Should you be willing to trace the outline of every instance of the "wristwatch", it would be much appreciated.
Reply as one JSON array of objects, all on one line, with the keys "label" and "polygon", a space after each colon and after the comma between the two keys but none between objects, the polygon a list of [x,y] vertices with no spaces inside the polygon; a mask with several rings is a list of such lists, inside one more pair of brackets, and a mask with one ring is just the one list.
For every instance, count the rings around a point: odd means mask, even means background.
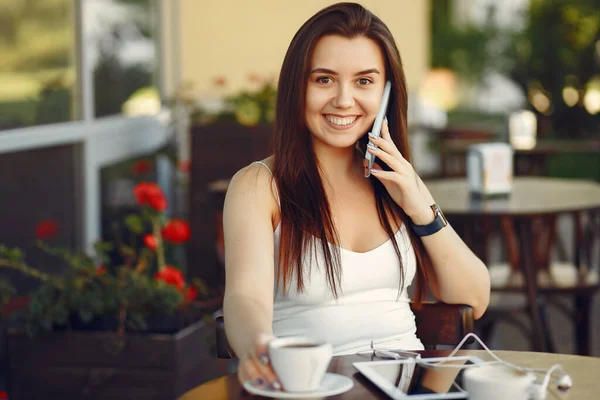
[{"label": "wristwatch", "polygon": [[435,219],[430,223],[426,225],[416,225],[411,221],[413,231],[420,237],[427,236],[431,235],[437,232],[447,225],[448,223],[443,213],[438,205],[434,203],[434,204],[430,206],[433,212]]}]

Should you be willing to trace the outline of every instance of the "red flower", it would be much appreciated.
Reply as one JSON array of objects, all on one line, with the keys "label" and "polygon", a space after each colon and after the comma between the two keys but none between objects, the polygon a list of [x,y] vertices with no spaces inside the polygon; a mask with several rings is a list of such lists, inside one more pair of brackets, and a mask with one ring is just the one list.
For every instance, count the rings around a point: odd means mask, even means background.
[{"label": "red flower", "polygon": [[152,250],[156,250],[157,248],[157,241],[155,236],[151,234],[146,234],[143,238],[143,240],[145,244],[148,248]]},{"label": "red flower", "polygon": [[162,229],[162,235],[165,240],[172,243],[176,244],[180,244],[185,242],[189,240],[191,236],[190,228],[189,224],[185,221],[178,219],[171,219],[166,223]]},{"label": "red flower", "polygon": [[106,273],[107,271],[105,266],[101,265],[97,267],[96,271],[96,275],[99,276],[100,276]]},{"label": "red flower", "polygon": [[197,290],[195,287],[191,286],[189,287],[188,287],[184,294],[184,300],[187,302],[191,302],[195,300],[198,294]]},{"label": "red flower", "polygon": [[0,400],[8,400],[8,396],[7,392],[1,391],[0,392]]},{"label": "red flower", "polygon": [[134,191],[138,204],[142,206],[144,205],[148,205],[158,211],[162,211],[167,208],[168,202],[161,189],[156,183],[141,182],[135,186]]},{"label": "red flower", "polygon": [[145,174],[151,171],[152,167],[152,163],[148,160],[143,159],[145,160],[139,160],[135,162],[132,168],[133,173],[137,175],[140,175]]},{"label": "red flower", "polygon": [[133,190],[139,205],[143,205],[148,204],[150,198],[155,197],[163,196],[162,190],[158,185],[154,183],[145,182],[141,182],[135,186]]},{"label": "red flower", "polygon": [[166,197],[165,198],[163,194],[162,196],[151,197],[149,200],[148,204],[154,209],[158,211],[163,211],[167,208],[168,204]]},{"label": "red flower", "polygon": [[38,239],[43,240],[51,239],[57,235],[59,230],[57,220],[44,220],[39,222],[36,226],[35,231],[35,235]]},{"label": "red flower", "polygon": [[177,269],[171,266],[166,265],[164,268],[154,275],[155,279],[164,281],[166,283],[174,286],[181,291],[185,285],[185,280],[184,282],[183,274]]}]

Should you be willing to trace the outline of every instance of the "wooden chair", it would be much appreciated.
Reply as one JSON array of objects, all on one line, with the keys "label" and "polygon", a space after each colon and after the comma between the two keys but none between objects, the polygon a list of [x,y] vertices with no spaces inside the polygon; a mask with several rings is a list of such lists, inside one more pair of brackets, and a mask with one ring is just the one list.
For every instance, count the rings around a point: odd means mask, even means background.
[{"label": "wooden chair", "polygon": [[[538,274],[538,293],[543,296],[537,301],[544,330],[544,339],[550,352],[555,352],[554,342],[548,321],[547,306],[552,306],[573,322],[576,353],[580,355],[591,355],[593,304],[594,297],[600,290],[600,263],[593,261],[594,249],[600,248],[600,209],[583,212],[573,213],[574,231],[574,240],[572,260],[559,260],[552,262],[551,251],[558,244],[556,228],[556,215],[538,217],[534,222],[533,230],[534,236],[532,251]],[[508,265],[489,265],[492,288],[492,300],[484,317],[478,321],[478,330],[483,341],[490,342],[493,331],[500,320],[507,322],[518,328],[527,337],[531,338],[533,348],[535,339],[531,333],[529,324],[515,317],[517,311],[526,311],[526,300],[524,296],[515,302],[514,293],[524,293],[523,278],[519,264],[521,255],[519,251],[513,224],[510,220],[508,226],[507,243],[509,261]],[[563,296],[570,296],[574,299],[572,308],[559,299]],[[506,301],[502,296],[507,293],[514,295]],[[583,217],[586,212],[588,222],[584,227]]]},{"label": "wooden chair", "polygon": [[485,129],[463,128],[458,128],[447,128],[439,132],[440,165],[441,169],[440,173],[442,178],[455,177],[462,177],[466,176],[466,156],[469,146],[474,144],[485,143],[493,141],[497,136],[495,132]]},{"label": "wooden chair", "polygon": [[[425,302],[420,310],[415,309],[414,305],[411,302],[411,307],[416,319],[417,335],[419,337],[426,349],[434,349],[440,345],[448,345],[455,346],[463,339],[465,335],[473,331],[473,311],[470,306],[462,305],[453,305],[437,302]],[[216,317],[216,330],[217,358],[231,358],[236,357],[230,347],[226,336],[223,316]]]}]

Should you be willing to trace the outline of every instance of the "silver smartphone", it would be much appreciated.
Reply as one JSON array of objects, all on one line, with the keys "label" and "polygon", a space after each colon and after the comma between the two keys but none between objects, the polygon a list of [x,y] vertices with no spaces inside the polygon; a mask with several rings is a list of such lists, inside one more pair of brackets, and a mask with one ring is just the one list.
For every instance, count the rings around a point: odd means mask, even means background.
[{"label": "silver smartphone", "polygon": [[[384,88],[381,104],[373,125],[372,129],[370,133],[371,135],[379,137],[381,134],[382,125],[386,115],[388,106],[391,89],[391,82],[387,81]],[[365,177],[369,177],[372,168],[376,157],[367,150],[365,150],[365,156],[363,162],[364,168],[365,166],[364,175]]]}]

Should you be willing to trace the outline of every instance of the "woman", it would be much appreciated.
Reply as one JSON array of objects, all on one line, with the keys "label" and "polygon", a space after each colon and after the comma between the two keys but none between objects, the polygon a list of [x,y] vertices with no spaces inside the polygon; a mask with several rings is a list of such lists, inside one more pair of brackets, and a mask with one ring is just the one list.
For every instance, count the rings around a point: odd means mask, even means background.
[{"label": "woman", "polygon": [[[371,340],[377,348],[421,349],[406,289],[416,276],[415,302],[422,302],[429,288],[440,301],[472,305],[476,319],[483,314],[489,301],[489,278],[486,267],[467,247],[434,207],[435,201],[411,166],[406,133],[407,94],[400,56],[391,33],[382,21],[358,4],[340,3],[321,10],[301,27],[290,44],[280,72],[272,157],[242,169],[232,179],[225,202],[224,223],[226,258],[226,282],[224,314],[228,339],[239,360],[239,379],[278,389],[279,385],[266,357],[266,343],[276,336],[305,335],[327,340],[333,344],[335,354],[352,354],[370,348]],[[381,102],[386,80],[391,81],[392,89],[381,139],[368,136]],[[366,148],[377,157],[369,178],[364,177],[363,160]],[[378,147],[366,146],[369,141]]]}]

